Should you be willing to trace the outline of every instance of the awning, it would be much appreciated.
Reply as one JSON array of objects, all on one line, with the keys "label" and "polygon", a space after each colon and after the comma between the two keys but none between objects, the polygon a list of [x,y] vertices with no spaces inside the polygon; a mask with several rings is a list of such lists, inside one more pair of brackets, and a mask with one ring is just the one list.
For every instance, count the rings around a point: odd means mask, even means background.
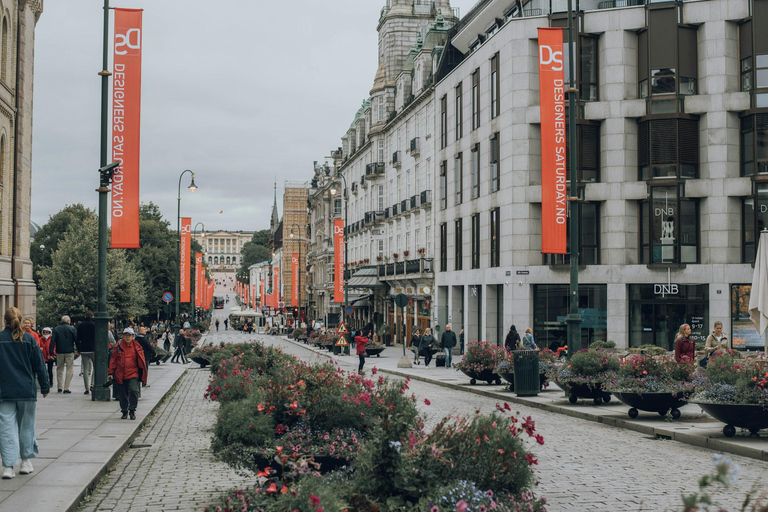
[{"label": "awning", "polygon": [[380,288],[386,286],[378,278],[378,267],[367,267],[359,270],[352,275],[349,280],[348,285],[349,288],[364,289],[371,289]]}]

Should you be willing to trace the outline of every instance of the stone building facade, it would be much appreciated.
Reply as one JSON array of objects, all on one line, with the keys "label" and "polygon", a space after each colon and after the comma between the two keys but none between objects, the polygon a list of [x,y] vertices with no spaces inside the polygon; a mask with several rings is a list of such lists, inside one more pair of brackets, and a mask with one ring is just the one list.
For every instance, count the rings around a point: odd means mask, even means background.
[{"label": "stone building facade", "polygon": [[193,234],[193,238],[203,247],[203,257],[209,268],[216,271],[226,270],[235,271],[240,268],[242,261],[241,251],[245,243],[251,241],[254,231],[214,231],[212,232],[198,232]]},{"label": "stone building facade", "polygon": [[[701,343],[719,319],[736,344],[761,343],[745,317],[758,232],[768,219],[768,34],[755,28],[768,26],[768,0],[715,0],[654,3],[581,0],[575,25],[578,101],[577,143],[580,210],[580,308],[583,316],[582,347],[598,339],[613,339],[620,348],[650,343],[670,349],[679,324],[691,323],[696,340]],[[506,0],[480,2],[459,24],[451,41],[452,65],[443,68],[436,89],[438,132],[435,158],[439,167],[435,184],[437,323],[465,330],[467,341],[480,339],[500,343],[510,326],[531,327],[541,346],[564,341],[569,279],[569,258],[541,254],[541,170],[537,27],[566,26],[565,2],[531,1],[523,6]]]},{"label": "stone building facade", "polygon": [[[283,234],[282,238],[281,271],[282,297],[287,307],[300,307],[303,312],[306,307],[306,285],[308,284],[306,272],[306,262],[308,247],[307,229],[308,223],[307,203],[309,194],[309,183],[303,182],[286,181],[284,187],[282,226]],[[294,289],[293,262],[294,254],[297,260],[299,274],[296,280],[296,289]]]},{"label": "stone building facade", "polygon": [[[43,10],[43,0],[0,0],[0,309],[4,312],[7,307],[16,306],[26,315],[35,316],[36,308],[36,288],[33,278],[30,251],[31,177],[32,167],[32,123],[35,26]],[[0,317],[0,326],[5,322]]]}]

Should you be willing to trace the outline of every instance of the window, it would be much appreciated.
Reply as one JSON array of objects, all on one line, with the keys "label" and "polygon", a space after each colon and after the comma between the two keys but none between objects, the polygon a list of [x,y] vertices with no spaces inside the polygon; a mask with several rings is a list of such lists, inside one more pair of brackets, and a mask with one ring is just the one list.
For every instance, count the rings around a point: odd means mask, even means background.
[{"label": "window", "polygon": [[2,22],[2,35],[1,33],[2,40],[1,44],[2,46],[0,50],[2,53],[0,60],[0,77],[3,80],[7,80],[7,74],[9,55],[9,49],[10,45],[8,29],[8,24],[7,19],[4,15]]},{"label": "window", "polygon": [[479,143],[473,146],[471,154],[472,155],[471,168],[472,192],[472,199],[478,198],[480,194],[480,147]]},{"label": "window", "polygon": [[499,53],[497,52],[491,59],[490,89],[491,95],[491,118],[497,117],[500,113],[500,107],[499,94],[500,86],[499,63]]},{"label": "window", "polygon": [[763,229],[768,228],[768,183],[759,183],[755,182],[754,187],[755,191],[752,196],[744,198],[742,202],[742,263],[751,263],[755,262],[755,256],[760,234]]},{"label": "window", "polygon": [[[565,319],[569,313],[569,298],[570,293],[568,284],[542,284],[533,286],[533,328],[536,341],[540,347],[548,347],[555,343],[559,346],[565,341],[567,329]],[[581,346],[586,349],[592,341],[607,340],[607,286],[603,284],[580,284],[578,303],[580,312],[584,320],[581,327]]]},{"label": "window", "polygon": [[597,37],[591,36],[582,36],[579,40],[580,44],[579,53],[579,99],[582,101],[598,101],[598,41]]},{"label": "window", "polygon": [[[581,202],[579,206],[579,214],[580,220],[578,229],[579,233],[579,265],[597,265],[600,263],[599,258],[599,235],[600,231],[599,224],[599,203],[593,202]],[[567,265],[571,262],[569,254],[544,254],[545,263],[552,265]],[[567,237],[566,242],[567,251],[570,251],[570,241]],[[570,216],[567,221],[570,222]]]},{"label": "window", "polygon": [[477,129],[480,125],[480,72],[477,68],[472,75],[472,130]]},{"label": "window", "polygon": [[377,260],[383,260],[384,254],[384,240],[378,240],[377,243]]},{"label": "window", "polygon": [[463,248],[463,238],[462,234],[463,226],[462,219],[460,218],[455,221],[455,227],[454,252],[455,250],[454,259],[455,257],[454,266],[454,270],[462,270]]},{"label": "window", "polygon": [[341,214],[342,207],[342,203],[341,199],[335,199],[334,202],[334,216],[339,217]]},{"label": "window", "polygon": [[378,96],[377,101],[377,117],[378,115],[377,122],[385,121],[386,119],[385,107],[384,100],[384,96]]},{"label": "window", "polygon": [[458,153],[455,158],[455,171],[454,175],[455,187],[455,204],[458,205],[463,202],[463,178],[462,157],[462,153]]},{"label": "window", "polygon": [[650,186],[650,200],[641,201],[640,216],[641,250],[641,262],[647,264],[682,264],[698,262],[698,203],[694,200],[685,198],[681,191],[681,186]]},{"label": "window", "polygon": [[752,18],[739,25],[739,54],[740,58],[741,90],[752,92],[752,108],[768,108],[768,43],[759,28],[755,34],[753,27],[765,27],[768,22],[768,7],[763,1],[752,3]]},{"label": "window", "polygon": [[447,271],[447,223],[441,223],[440,226],[440,271],[443,272]]},{"label": "window", "polygon": [[377,162],[383,165],[385,152],[384,141],[382,140],[378,140],[377,143],[377,154],[378,158]]},{"label": "window", "polygon": [[[600,121],[595,121],[577,120],[577,176],[579,181],[593,183],[599,181],[600,154]],[[567,168],[570,169],[569,157],[570,157],[569,147],[570,143],[569,132],[569,127],[566,123],[566,156]]]},{"label": "window", "polygon": [[426,235],[426,253],[431,259],[432,255],[432,246],[431,231],[431,227],[427,221],[427,225],[425,229]]},{"label": "window", "polygon": [[380,212],[383,212],[385,208],[384,203],[384,186],[379,184],[378,189],[377,206],[376,210]]},{"label": "window", "polygon": [[647,180],[661,178],[698,178],[699,148],[699,133],[698,120],[694,118],[667,118],[665,119],[653,119],[640,122],[638,132],[638,152],[639,180]]},{"label": "window", "polygon": [[440,188],[440,207],[443,211],[447,206],[447,161],[442,161],[440,165],[440,176],[439,180]]},{"label": "window", "polygon": [[440,118],[441,140],[441,149],[447,147],[447,96],[443,96],[440,101]]},{"label": "window", "polygon": [[489,235],[490,241],[490,267],[500,267],[500,208],[496,208],[490,211],[490,231]]},{"label": "window", "polygon": [[474,269],[480,268],[480,217],[478,213],[471,216],[471,268]]},{"label": "window", "polygon": [[740,149],[741,171],[741,176],[751,176],[755,174],[761,174],[768,173],[768,113],[763,114],[758,114],[748,115],[741,118],[741,134]]},{"label": "window", "polygon": [[500,187],[500,148],[499,133],[497,132],[492,137],[490,141],[490,168],[491,192],[497,192]]},{"label": "window", "polygon": [[463,123],[462,100],[462,84],[460,83],[455,89],[455,98],[456,132],[456,140],[459,140],[463,135]]}]

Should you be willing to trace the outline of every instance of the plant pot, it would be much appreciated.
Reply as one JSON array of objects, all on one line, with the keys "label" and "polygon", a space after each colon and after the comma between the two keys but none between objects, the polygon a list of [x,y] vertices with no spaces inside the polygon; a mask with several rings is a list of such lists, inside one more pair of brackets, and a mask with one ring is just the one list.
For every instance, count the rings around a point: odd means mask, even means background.
[{"label": "plant pot", "polygon": [[570,403],[575,404],[579,398],[589,398],[593,399],[595,405],[599,405],[602,402],[608,403],[611,399],[611,394],[602,390],[602,383],[597,383],[592,385],[584,384],[575,384],[570,382],[562,383],[556,382],[556,385],[565,391],[569,396],[568,398]]},{"label": "plant pot", "polygon": [[461,371],[470,378],[470,384],[475,385],[479,381],[486,381],[489,385],[495,383],[500,386],[501,382],[501,377],[497,374],[492,371],[487,369],[480,372],[471,371],[462,369]]},{"label": "plant pot", "polygon": [[757,434],[760,429],[768,428],[768,409],[758,405],[724,404],[720,404],[693,402],[700,406],[703,410],[718,420],[726,424],[723,430],[723,434],[727,437],[732,437],[736,434],[735,427],[746,428],[753,434]]},{"label": "plant pot", "polygon": [[635,419],[638,415],[638,410],[650,412],[655,412],[663,416],[669,412],[674,419],[678,419],[681,415],[679,408],[687,404],[686,398],[683,394],[669,393],[645,393],[623,392],[612,391],[612,394],[616,396],[619,400],[630,407],[628,413],[629,417]]},{"label": "plant pot", "polygon": [[[509,389],[510,391],[514,391],[514,372],[499,372],[499,375],[510,384]],[[547,378],[545,373],[539,373],[540,381],[540,389],[544,388],[547,382]]]},{"label": "plant pot", "polygon": [[384,348],[368,349],[367,347],[366,351],[369,357],[374,357],[372,356],[380,357],[380,355],[384,350]]},{"label": "plant pot", "polygon": [[193,356],[188,358],[199,364],[201,368],[204,368],[210,364],[209,360],[202,357],[197,356]]}]

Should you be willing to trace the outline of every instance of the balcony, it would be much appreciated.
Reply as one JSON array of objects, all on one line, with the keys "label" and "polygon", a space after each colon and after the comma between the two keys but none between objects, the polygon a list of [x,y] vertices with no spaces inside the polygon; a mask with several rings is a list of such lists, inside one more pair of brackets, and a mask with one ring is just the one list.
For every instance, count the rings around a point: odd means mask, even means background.
[{"label": "balcony", "polygon": [[362,176],[360,180],[360,186],[367,189],[368,183],[365,176]]},{"label": "balcony", "polygon": [[433,258],[420,258],[415,259],[382,264],[378,264],[378,271],[379,277],[385,280],[401,278],[406,276],[418,278],[419,276],[433,273]]},{"label": "balcony", "polygon": [[410,209],[414,209],[418,207],[419,205],[419,196],[417,195],[412,195],[410,199]]},{"label": "balcony", "polygon": [[396,168],[400,168],[402,163],[401,151],[395,151],[392,156],[392,165]]},{"label": "balcony", "polygon": [[365,212],[364,216],[364,220],[366,224],[372,224],[375,220],[375,212],[373,211],[368,211],[370,212]]},{"label": "balcony", "polygon": [[407,200],[402,200],[400,204],[400,212],[403,213],[404,213],[410,209],[409,206],[409,201]]},{"label": "balcony", "polygon": [[414,137],[410,142],[410,152],[411,156],[418,156],[420,153],[420,138],[418,137]]},{"label": "balcony", "polygon": [[376,163],[371,163],[366,165],[365,175],[368,180],[381,176],[385,175],[385,166],[383,162],[378,162]]},{"label": "balcony", "polygon": [[431,205],[432,199],[432,195],[431,190],[426,190],[421,192],[420,197],[420,206],[424,206]]},{"label": "balcony", "polygon": [[391,208],[386,208],[383,213],[383,216],[385,220],[390,218],[392,216],[391,213]]},{"label": "balcony", "polygon": [[391,207],[391,217],[397,216],[399,214],[398,210],[400,205],[396,204]]},{"label": "balcony", "polygon": [[598,3],[598,9],[607,9],[621,7],[627,7],[644,5],[646,2],[643,0],[606,0]]},{"label": "balcony", "polygon": [[351,189],[352,193],[357,194],[358,192],[358,184],[357,182],[353,182],[351,185]]},{"label": "balcony", "polygon": [[371,212],[373,215],[373,223],[382,222],[385,218],[385,212],[383,211],[374,211],[376,212]]}]

